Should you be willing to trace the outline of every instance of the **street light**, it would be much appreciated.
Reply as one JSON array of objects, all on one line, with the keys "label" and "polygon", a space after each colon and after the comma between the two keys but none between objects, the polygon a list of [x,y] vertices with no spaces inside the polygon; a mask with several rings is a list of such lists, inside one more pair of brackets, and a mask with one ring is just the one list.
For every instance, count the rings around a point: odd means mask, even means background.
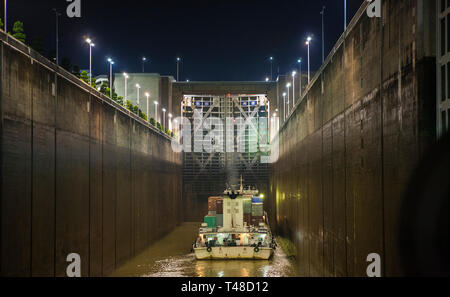
[{"label": "street light", "polygon": [[146,103],[146,107],[147,121],[149,122],[150,117],[149,110],[149,99],[150,95],[147,91],[145,94],[145,95],[147,99]]},{"label": "street light", "polygon": [[312,40],[312,38],[313,37],[309,36],[307,38],[306,44],[308,48],[308,85],[310,82],[310,44]]},{"label": "street light", "polygon": [[168,114],[169,120],[169,130],[172,130],[172,119],[173,115],[170,113]]},{"label": "street light", "polygon": [[300,91],[300,99],[302,96],[302,58],[299,58],[297,61],[297,62],[299,65],[299,79],[300,83],[299,87]]},{"label": "street light", "polygon": [[174,121],[175,127],[173,127],[173,131],[175,134],[178,130],[177,127],[178,129],[177,125],[178,127],[178,121],[176,118]]},{"label": "street light", "polygon": [[324,39],[324,16],[326,7],[324,6],[323,5],[322,11],[320,13],[322,16],[322,63],[324,63],[324,48],[325,44]]},{"label": "street light", "polygon": [[142,59],[142,73],[145,73],[145,64],[147,60],[146,56],[145,58],[144,56]]},{"label": "street light", "polygon": [[292,74],[293,91],[293,108],[295,105],[295,78],[297,74],[297,72],[295,71],[293,71]]},{"label": "street light", "polygon": [[287,93],[285,92],[281,95],[283,95],[283,109],[284,119],[286,119],[286,107],[285,109],[286,105],[286,97]]},{"label": "street light", "polygon": [[269,78],[267,76],[265,80],[267,82],[269,82]]},{"label": "street light", "polygon": [[7,31],[7,0],[4,0],[4,23],[5,21],[4,26],[4,30],[6,34]]},{"label": "street light", "polygon": [[347,2],[348,1],[344,0],[344,33],[347,28]]},{"label": "street light", "polygon": [[163,113],[163,129],[166,130],[166,125],[165,120],[166,122],[166,115],[165,117],[166,112],[166,109],[164,108],[162,109]]},{"label": "street light", "polygon": [[273,62],[274,58],[272,57],[271,57],[269,59],[271,66],[271,74],[270,79],[272,82],[273,78]]},{"label": "street light", "polygon": [[87,38],[85,41],[89,44],[90,52],[90,61],[89,65],[90,63],[89,70],[89,84],[92,84],[92,48],[96,46],[95,45],[90,38]]},{"label": "street light", "polygon": [[[137,92],[137,105],[139,109],[140,101],[140,92],[141,86],[138,84],[136,84]],[[138,112],[138,117],[139,115],[139,110]]]},{"label": "street light", "polygon": [[291,83],[287,83],[286,87],[287,89],[287,97],[288,109],[287,114],[289,114],[290,110],[290,91]]},{"label": "street light", "polygon": [[126,106],[127,94],[127,80],[129,77],[127,73],[123,73],[124,79],[125,79],[124,88],[125,91],[124,92],[123,105]]},{"label": "street light", "polygon": [[[61,15],[57,10],[55,7],[53,10],[55,12],[56,20],[56,64],[59,65],[59,16],[61,16]],[[5,32],[7,32],[6,29],[6,15],[5,18]],[[6,0],[5,1],[5,16],[6,14]]]},{"label": "street light", "polygon": [[108,61],[110,65],[110,97],[112,100],[113,94],[113,66],[115,62],[110,58],[108,58]]},{"label": "street light", "polygon": [[160,104],[156,101],[154,101],[155,109],[155,121],[158,122],[157,115],[158,104]]},{"label": "street light", "polygon": [[177,62],[177,81],[179,81],[179,64],[181,60],[180,56],[179,58],[178,56],[176,60]]}]

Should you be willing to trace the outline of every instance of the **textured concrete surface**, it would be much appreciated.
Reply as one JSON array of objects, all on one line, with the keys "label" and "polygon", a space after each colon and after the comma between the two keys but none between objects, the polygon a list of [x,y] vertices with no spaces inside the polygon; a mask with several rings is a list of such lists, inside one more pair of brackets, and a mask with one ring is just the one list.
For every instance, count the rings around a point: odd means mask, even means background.
[{"label": "textured concrete surface", "polygon": [[435,29],[432,19],[428,14],[433,13],[434,1],[392,1],[383,1],[383,17],[370,19],[365,12],[366,2],[309,86],[306,93],[280,132],[280,160],[273,166],[271,185],[272,192],[269,198],[270,216],[278,231],[296,242],[299,256],[297,260],[302,276],[366,276],[367,256],[372,253],[378,253],[382,259],[382,275],[403,275],[398,244],[400,208],[407,183],[425,149],[435,141],[435,61],[431,36]]},{"label": "textured concrete surface", "polygon": [[71,253],[78,253],[81,257],[82,276],[98,276],[110,274],[113,270],[160,238],[182,221],[181,212],[182,191],[181,182],[181,155],[173,152],[168,138],[149,126],[144,122],[83,83],[14,40],[0,33],[1,45],[1,108],[0,135],[1,143],[0,164],[1,170],[0,247],[0,276],[65,276],[67,267],[66,256]]}]

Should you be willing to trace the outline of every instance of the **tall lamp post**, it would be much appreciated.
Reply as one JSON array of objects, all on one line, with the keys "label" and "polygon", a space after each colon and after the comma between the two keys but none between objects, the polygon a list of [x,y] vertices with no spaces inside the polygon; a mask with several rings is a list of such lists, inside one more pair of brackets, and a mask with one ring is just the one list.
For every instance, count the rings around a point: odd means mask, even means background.
[{"label": "tall lamp post", "polygon": [[91,86],[92,82],[92,48],[96,46],[95,45],[90,38],[87,38],[85,41],[89,44],[90,52],[90,56],[89,61],[90,59],[89,66],[89,83]]},{"label": "tall lamp post", "polygon": [[324,5],[321,12],[322,18],[322,63],[324,63],[325,49],[324,50],[325,45],[324,30],[324,16],[326,7]]},{"label": "tall lamp post", "polygon": [[179,81],[179,64],[181,60],[180,56],[179,58],[178,56],[176,60],[177,62],[177,81]]},{"label": "tall lamp post", "polygon": [[110,83],[110,97],[112,100],[113,96],[113,66],[115,62],[110,58],[108,58],[108,61],[110,65],[110,79],[109,77]]},{"label": "tall lamp post", "polygon": [[284,121],[286,118],[286,97],[287,93],[285,92],[281,95],[283,95],[283,107]]},{"label": "tall lamp post", "polygon": [[149,109],[149,99],[150,95],[147,91],[145,94],[145,95],[147,99],[146,104],[146,108],[147,120],[149,123],[150,118]]},{"label": "tall lamp post", "polygon": [[297,62],[299,65],[299,79],[300,99],[302,96],[302,60],[300,57],[297,61]]},{"label": "tall lamp post", "polygon": [[168,114],[169,120],[169,131],[170,129],[173,133],[172,128],[172,119],[173,115],[170,113]]},{"label": "tall lamp post", "polygon": [[159,103],[156,101],[154,101],[155,109],[155,121],[158,122],[157,114],[158,106]]},{"label": "tall lamp post", "polygon": [[292,73],[292,78],[293,94],[293,108],[295,105],[295,78],[297,74],[296,70],[295,72],[294,70]]},{"label": "tall lamp post", "polygon": [[145,73],[145,63],[147,62],[147,58],[145,57],[143,57],[142,60],[142,73]]},{"label": "tall lamp post", "polygon": [[287,89],[287,108],[288,106],[287,114],[291,113],[290,112],[290,91],[291,83],[287,83],[286,87]]},{"label": "tall lamp post", "polygon": [[7,32],[7,0],[4,0],[4,30],[6,34]]},{"label": "tall lamp post", "polygon": [[308,85],[310,82],[310,45],[312,38],[310,35],[307,39],[306,44],[308,48]]},{"label": "tall lamp post", "polygon": [[126,106],[127,94],[127,81],[129,77],[127,73],[123,73],[125,83],[124,84],[124,92],[123,105]]},{"label": "tall lamp post", "polygon": [[165,132],[166,129],[166,109],[164,108],[162,109],[163,113],[163,128]]},{"label": "tall lamp post", "polygon": [[344,31],[346,30],[347,26],[347,0],[344,0]]},{"label": "tall lamp post", "polygon": [[271,67],[271,73],[270,80],[273,81],[273,62],[274,58],[272,57],[269,58],[269,59]]},{"label": "tall lamp post", "polygon": [[[59,16],[61,16],[61,15],[54,7],[53,11],[55,12],[56,20],[56,64],[59,65]],[[6,29],[6,18],[5,21],[5,32],[7,32]],[[6,0],[5,1],[5,15],[6,13]]]},{"label": "tall lamp post", "polygon": [[[138,84],[136,84],[137,92],[137,104],[139,110],[140,103],[140,92],[141,86]],[[138,117],[139,115],[139,111],[138,112]]]}]

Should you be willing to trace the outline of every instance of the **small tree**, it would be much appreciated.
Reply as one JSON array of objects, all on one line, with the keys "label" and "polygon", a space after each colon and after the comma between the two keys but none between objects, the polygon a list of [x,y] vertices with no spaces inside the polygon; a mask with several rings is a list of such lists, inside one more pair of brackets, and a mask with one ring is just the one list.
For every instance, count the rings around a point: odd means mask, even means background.
[{"label": "small tree", "polygon": [[151,118],[150,120],[150,124],[154,126],[156,125],[156,122],[154,118]]},{"label": "small tree", "polygon": [[14,24],[13,28],[13,32],[12,36],[22,42],[25,43],[26,39],[26,35],[24,33],[23,23],[19,21],[16,21]]},{"label": "small tree", "polygon": [[[0,28],[3,28],[4,26],[4,24],[1,18],[0,19]],[[5,29],[5,31],[6,31],[6,30]]]},{"label": "small tree", "polygon": [[133,106],[129,100],[126,100],[126,105],[127,109],[131,111],[132,113],[133,111]]},{"label": "small tree", "polygon": [[89,76],[87,71],[82,71],[80,78],[81,80],[87,83],[89,83]]},{"label": "small tree", "polygon": [[143,120],[147,121],[148,118],[147,117],[146,113],[145,113],[140,110],[139,109],[139,114],[141,115],[139,115]]}]

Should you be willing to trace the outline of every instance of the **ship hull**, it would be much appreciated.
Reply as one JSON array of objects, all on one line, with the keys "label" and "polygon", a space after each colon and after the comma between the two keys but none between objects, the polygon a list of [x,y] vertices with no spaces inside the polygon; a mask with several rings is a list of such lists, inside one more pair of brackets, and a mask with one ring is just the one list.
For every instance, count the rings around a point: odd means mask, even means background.
[{"label": "ship hull", "polygon": [[263,247],[259,248],[259,251],[255,251],[255,248],[251,247],[212,247],[210,253],[207,248],[194,248],[195,255],[198,260],[217,260],[240,259],[263,260],[268,260],[272,257],[274,252],[272,248],[267,248]]}]

